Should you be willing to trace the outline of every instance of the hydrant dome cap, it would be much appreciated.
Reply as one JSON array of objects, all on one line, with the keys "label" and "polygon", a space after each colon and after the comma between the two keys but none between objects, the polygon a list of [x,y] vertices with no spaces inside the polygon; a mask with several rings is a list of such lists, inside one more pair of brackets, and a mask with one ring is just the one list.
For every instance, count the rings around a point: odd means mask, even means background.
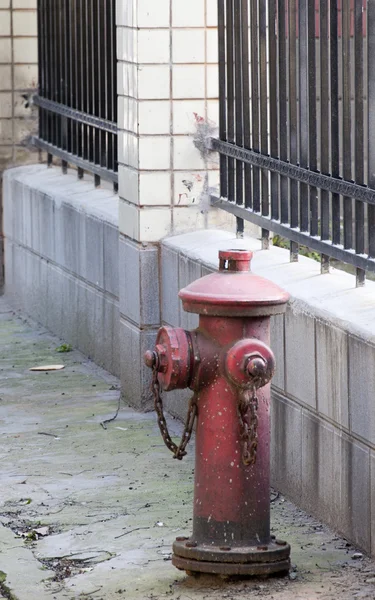
[{"label": "hydrant dome cap", "polygon": [[179,296],[183,303],[183,307],[185,311],[194,313],[218,316],[262,316],[283,313],[290,295],[272,282],[250,272],[250,263],[253,253],[236,250],[229,250],[219,252],[220,266],[219,272],[211,274],[195,281],[180,291]]}]

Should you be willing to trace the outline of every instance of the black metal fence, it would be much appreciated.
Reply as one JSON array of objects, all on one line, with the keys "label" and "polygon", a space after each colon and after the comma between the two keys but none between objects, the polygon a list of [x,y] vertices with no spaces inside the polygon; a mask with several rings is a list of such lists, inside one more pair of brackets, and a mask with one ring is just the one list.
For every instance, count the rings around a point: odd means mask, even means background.
[{"label": "black metal fence", "polygon": [[219,34],[220,139],[211,139],[212,148],[220,153],[221,198],[212,198],[213,203],[236,215],[239,236],[244,232],[244,220],[252,221],[262,228],[263,246],[268,247],[269,230],[290,240],[291,260],[298,260],[299,245],[303,245],[321,254],[322,271],[327,271],[330,257],[354,266],[357,274],[357,285],[364,284],[366,271],[375,271],[375,0],[245,0],[218,0]]},{"label": "black metal fence", "polygon": [[52,162],[52,155],[60,157],[64,171],[69,163],[77,166],[79,178],[86,171],[94,172],[96,184],[100,183],[101,178],[117,183],[117,125],[115,0],[38,0],[39,86],[39,94],[34,99],[39,108],[39,136],[34,140],[37,146],[48,153],[48,161]]}]

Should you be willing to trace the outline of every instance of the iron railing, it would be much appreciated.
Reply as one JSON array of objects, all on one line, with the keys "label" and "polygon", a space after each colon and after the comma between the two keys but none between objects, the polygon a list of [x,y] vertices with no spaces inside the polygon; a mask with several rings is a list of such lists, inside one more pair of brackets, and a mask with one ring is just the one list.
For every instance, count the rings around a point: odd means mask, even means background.
[{"label": "iron railing", "polygon": [[102,178],[117,183],[117,121],[115,0],[38,0],[39,86],[39,93],[33,100],[39,107],[39,136],[34,140],[38,147],[47,152],[49,164],[53,155],[61,159],[64,172],[69,163],[78,166],[78,176],[83,177],[84,171],[93,172],[97,186]]},{"label": "iron railing", "polygon": [[298,260],[299,246],[303,245],[321,254],[322,272],[327,272],[330,258],[352,265],[356,268],[357,285],[363,285],[367,271],[375,270],[375,0],[218,0],[220,127],[219,139],[211,139],[211,147],[220,153],[220,198],[212,197],[212,202],[236,216],[238,234],[243,235],[245,219],[262,227],[263,246],[267,248],[270,231],[290,240],[291,260]]}]

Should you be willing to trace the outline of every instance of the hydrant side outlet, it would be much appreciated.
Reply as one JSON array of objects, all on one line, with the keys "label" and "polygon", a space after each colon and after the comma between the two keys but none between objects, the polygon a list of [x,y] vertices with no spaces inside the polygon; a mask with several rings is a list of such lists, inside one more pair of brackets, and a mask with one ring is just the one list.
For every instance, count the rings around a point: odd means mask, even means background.
[{"label": "hydrant side outlet", "polygon": [[173,546],[172,562],[179,569],[228,575],[256,575],[286,572],[289,568],[290,547],[287,543],[274,539],[270,532],[270,383],[275,367],[275,360],[270,346],[270,316],[284,311],[288,295],[273,284],[252,274],[249,269],[252,254],[247,251],[231,250],[219,253],[220,271],[196,281],[179,293],[185,309],[200,314],[199,329],[190,333],[180,329],[160,328],[154,351],[146,353],[145,361],[154,371],[153,388],[167,390],[190,387],[194,392],[189,408],[183,439],[178,448],[165,433],[166,423],[160,411],[160,394],[156,394],[159,425],[166,443],[177,458],[182,458],[196,419],[196,445],[193,531],[190,538],[177,538]]}]

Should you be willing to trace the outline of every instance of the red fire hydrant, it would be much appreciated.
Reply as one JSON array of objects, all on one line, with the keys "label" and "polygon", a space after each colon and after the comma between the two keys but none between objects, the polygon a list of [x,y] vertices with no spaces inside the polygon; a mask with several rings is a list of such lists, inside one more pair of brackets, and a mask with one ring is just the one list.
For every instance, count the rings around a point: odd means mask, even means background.
[{"label": "red fire hydrant", "polygon": [[[202,572],[226,575],[258,575],[289,571],[290,545],[270,535],[270,381],[274,373],[275,359],[270,347],[270,316],[284,312],[289,295],[274,284],[250,272],[251,252],[246,250],[219,251],[220,270],[194,282],[178,293],[185,311],[200,314],[199,327],[190,333],[180,328],[163,327],[159,330],[154,351],[145,352],[145,363],[154,370],[153,384],[158,422],[164,441],[177,459],[183,458],[196,419],[196,454],[193,532],[190,538],[178,537],[173,546],[173,565],[190,573]],[[163,412],[161,392],[189,387],[195,392],[190,403],[183,437],[178,447],[170,438]]]}]

